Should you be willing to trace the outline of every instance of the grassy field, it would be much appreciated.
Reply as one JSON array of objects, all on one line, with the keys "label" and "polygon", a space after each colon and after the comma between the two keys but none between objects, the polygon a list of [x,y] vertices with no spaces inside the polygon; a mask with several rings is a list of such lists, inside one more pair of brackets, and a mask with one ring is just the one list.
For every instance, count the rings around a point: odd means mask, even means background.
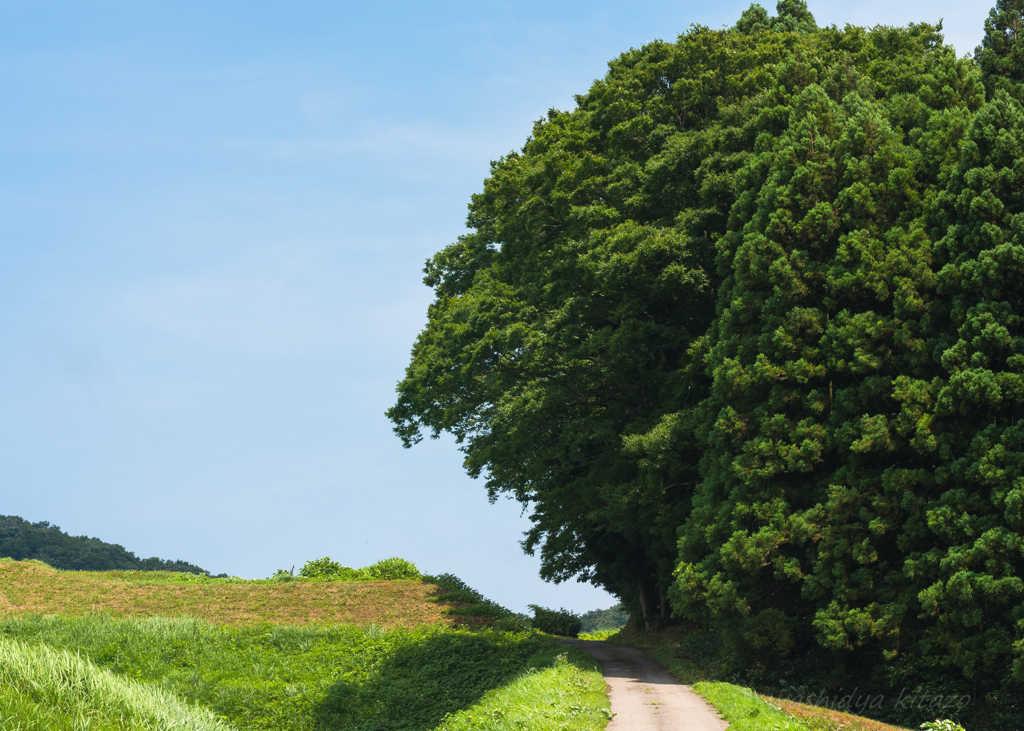
[{"label": "grassy field", "polygon": [[216,579],[164,572],[62,572],[35,561],[17,562],[0,560],[0,616],[31,613],[73,615],[104,613],[116,616],[193,616],[220,624],[241,625],[256,622],[280,624],[305,624],[313,622],[352,624],[377,624],[383,627],[410,626],[426,623],[456,623],[443,602],[431,601],[443,592],[435,585],[419,581],[320,582]]},{"label": "grassy field", "polygon": [[183,580],[174,576],[61,572],[33,562],[0,561],[0,662],[4,662],[0,708],[0,728],[30,731],[120,731],[124,729],[358,729],[365,731],[512,729],[602,729],[610,716],[603,678],[595,661],[536,632],[508,632],[486,627],[495,617],[474,618],[464,613],[467,601],[448,602],[439,586],[421,581],[345,582]]}]

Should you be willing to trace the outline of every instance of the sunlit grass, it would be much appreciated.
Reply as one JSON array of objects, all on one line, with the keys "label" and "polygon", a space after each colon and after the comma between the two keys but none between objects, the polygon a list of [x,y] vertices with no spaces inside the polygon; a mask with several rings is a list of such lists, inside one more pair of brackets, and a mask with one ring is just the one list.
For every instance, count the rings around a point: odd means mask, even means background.
[{"label": "sunlit grass", "polygon": [[567,656],[564,652],[557,658],[554,666],[540,671],[525,673],[504,687],[488,692],[481,701],[470,708],[446,717],[435,731],[519,731],[523,729],[534,731],[559,731],[565,729],[576,731],[601,730],[612,716],[605,688],[605,682],[595,661],[592,666],[579,656],[574,663],[567,662]]},{"label": "sunlit grass", "polygon": [[59,571],[37,561],[0,561],[0,617],[9,614],[45,614],[78,615],[101,612],[116,616],[197,616],[216,623],[236,625],[259,623],[302,624],[315,623],[376,624],[387,627],[438,623],[457,624],[464,620],[445,613],[446,605],[431,601],[442,589],[425,581],[376,581],[338,582],[219,579],[166,572],[93,572]]},{"label": "sunlit grass", "polygon": [[785,714],[782,710],[759,697],[754,691],[728,683],[718,682],[702,682],[695,685],[694,689],[714,706],[730,724],[729,731],[808,731],[807,727]]},{"label": "sunlit grass", "polygon": [[[439,625],[386,629],[380,627],[255,625],[232,627],[187,617],[140,619],[95,615],[78,617],[10,617],[0,623],[0,636],[42,652],[60,648],[83,662],[106,668],[118,681],[158,689],[226,720],[239,729],[279,729],[290,731],[355,728],[365,731],[410,731],[448,724],[447,728],[512,728],[521,721],[531,728],[600,729],[607,716],[603,677],[591,657],[536,633],[456,630]],[[36,707],[43,713],[50,713],[61,693],[44,695]],[[6,698],[11,705],[21,701],[22,690]],[[106,730],[100,721],[80,728]],[[53,725],[60,730],[78,727]]]},{"label": "sunlit grass", "polygon": [[134,681],[99,667],[74,653],[45,646],[32,646],[0,636],[0,727],[7,731],[142,731],[172,729],[183,731],[227,731],[231,726],[219,720],[209,710],[184,703],[175,694],[156,685]]}]

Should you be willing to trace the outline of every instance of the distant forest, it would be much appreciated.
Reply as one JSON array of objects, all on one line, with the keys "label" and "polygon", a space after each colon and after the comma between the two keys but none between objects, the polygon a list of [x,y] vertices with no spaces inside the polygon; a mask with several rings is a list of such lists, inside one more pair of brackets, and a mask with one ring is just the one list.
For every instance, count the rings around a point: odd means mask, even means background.
[{"label": "distant forest", "polygon": [[187,562],[165,560],[155,557],[140,559],[120,545],[107,543],[95,538],[83,536],[72,536],[46,521],[31,523],[17,516],[0,516],[0,557],[8,557],[18,560],[33,559],[42,561],[55,568],[66,570],[101,571],[114,570],[167,571],[198,574],[209,573],[202,568]]},{"label": "distant forest", "polygon": [[592,610],[581,615],[580,619],[582,624],[581,631],[585,633],[591,633],[605,630],[618,629],[625,626],[629,617],[628,611],[619,604],[610,608],[602,610]]}]

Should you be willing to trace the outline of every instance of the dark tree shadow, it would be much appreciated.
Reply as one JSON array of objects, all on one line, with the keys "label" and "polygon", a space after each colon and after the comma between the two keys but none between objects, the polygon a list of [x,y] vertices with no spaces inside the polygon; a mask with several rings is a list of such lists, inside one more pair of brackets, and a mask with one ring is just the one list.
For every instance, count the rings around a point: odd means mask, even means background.
[{"label": "dark tree shadow", "polygon": [[361,731],[424,731],[435,727],[446,715],[472,706],[488,691],[505,685],[532,668],[540,669],[553,665],[556,652],[544,638],[518,638],[500,633],[470,634],[439,633],[421,642],[403,647],[384,659],[368,681],[361,684],[341,680],[330,687],[324,700],[315,711],[319,729],[357,728]]}]

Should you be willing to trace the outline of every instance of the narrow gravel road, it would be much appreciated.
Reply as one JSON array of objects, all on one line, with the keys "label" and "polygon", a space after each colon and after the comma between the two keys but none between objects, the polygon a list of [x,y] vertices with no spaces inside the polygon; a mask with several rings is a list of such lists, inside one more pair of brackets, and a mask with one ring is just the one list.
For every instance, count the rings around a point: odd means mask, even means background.
[{"label": "narrow gravel road", "polygon": [[564,644],[570,644],[590,654],[600,662],[609,690],[612,711],[615,715],[607,727],[607,731],[724,731],[728,725],[705,700],[672,676],[663,666],[647,657],[639,649],[609,644],[601,641],[561,640]]}]

